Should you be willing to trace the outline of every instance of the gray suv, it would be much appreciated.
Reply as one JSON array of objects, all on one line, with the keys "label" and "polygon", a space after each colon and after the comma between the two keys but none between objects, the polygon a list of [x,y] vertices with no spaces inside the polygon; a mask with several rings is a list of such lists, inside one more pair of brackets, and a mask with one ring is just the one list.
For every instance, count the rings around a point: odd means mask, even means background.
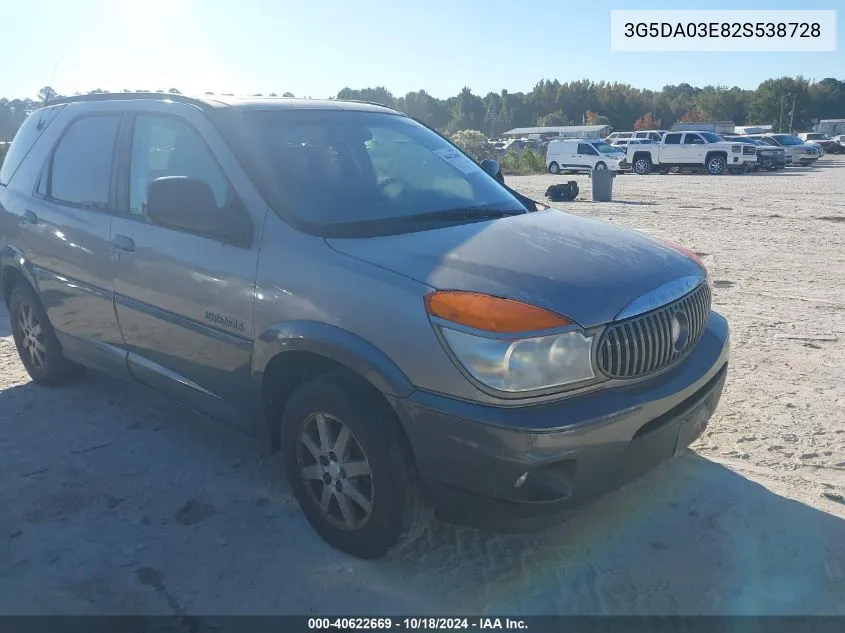
[{"label": "gray suv", "polygon": [[32,113],[18,132],[0,172],[0,260],[2,288],[20,358],[34,381],[55,387],[75,379],[85,366],[131,379],[258,436],[283,455],[290,484],[306,518],[328,543],[353,555],[375,559],[412,541],[435,514],[451,522],[498,530],[528,530],[560,521],[566,510],[616,488],[683,450],[702,432],[720,397],[727,371],[729,339],[727,320],[710,310],[710,287],[704,266],[694,253],[639,233],[546,208],[508,189],[494,160],[478,165],[433,130],[391,109],[368,103],[285,99],[199,99],[144,93],[80,97],[57,101]]}]

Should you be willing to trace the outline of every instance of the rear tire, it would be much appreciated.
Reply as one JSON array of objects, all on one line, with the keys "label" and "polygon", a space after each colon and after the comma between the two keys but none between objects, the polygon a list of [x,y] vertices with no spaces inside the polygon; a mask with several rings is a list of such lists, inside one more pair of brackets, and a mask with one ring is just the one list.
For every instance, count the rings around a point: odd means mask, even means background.
[{"label": "rear tire", "polygon": [[83,372],[83,368],[64,357],[63,352],[52,325],[43,307],[34,290],[26,283],[17,283],[12,292],[9,308],[13,338],[21,361],[32,380],[45,386],[56,387],[67,384]]},{"label": "rear tire", "polygon": [[551,162],[549,165],[549,169],[550,173],[556,175],[560,173],[560,169],[559,165],[555,162]]},{"label": "rear tire", "polygon": [[386,407],[364,392],[354,377],[343,371],[331,371],[297,388],[288,401],[281,421],[282,447],[287,475],[295,497],[311,526],[330,545],[353,556],[366,559],[379,558],[409,545],[425,531],[432,517],[432,509],[425,497],[412,457],[403,446],[399,424]]}]

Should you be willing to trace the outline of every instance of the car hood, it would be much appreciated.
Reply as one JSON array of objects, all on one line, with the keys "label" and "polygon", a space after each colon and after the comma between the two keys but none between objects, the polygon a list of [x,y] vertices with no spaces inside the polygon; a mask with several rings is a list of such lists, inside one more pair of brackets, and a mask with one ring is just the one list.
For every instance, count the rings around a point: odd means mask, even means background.
[{"label": "car hood", "polygon": [[440,289],[475,291],[517,300],[558,312],[587,327],[608,322],[642,295],[681,278],[703,279],[706,273],[701,266],[677,250],[652,237],[607,223],[571,215],[552,209],[504,218],[382,237],[326,239],[329,245],[338,251]]}]

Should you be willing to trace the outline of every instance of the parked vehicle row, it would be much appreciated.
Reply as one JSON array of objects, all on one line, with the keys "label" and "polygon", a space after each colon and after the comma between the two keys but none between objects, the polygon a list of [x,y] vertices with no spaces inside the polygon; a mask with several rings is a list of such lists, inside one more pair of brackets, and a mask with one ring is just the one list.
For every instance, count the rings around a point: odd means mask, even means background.
[{"label": "parked vehicle row", "polygon": [[[550,142],[545,163],[551,173],[569,172],[596,169],[609,169],[620,172],[630,171],[642,175],[652,173],[676,173],[680,171],[703,171],[713,175],[745,173],[749,171],[776,170],[795,164],[804,166],[812,164],[824,154],[824,150],[812,140],[805,142],[799,137],[788,134],[754,134],[742,135],[730,134],[720,135],[704,130],[666,132],[655,130],[612,133],[605,141],[585,139],[570,139]],[[828,147],[842,147],[836,139],[829,139]]]}]

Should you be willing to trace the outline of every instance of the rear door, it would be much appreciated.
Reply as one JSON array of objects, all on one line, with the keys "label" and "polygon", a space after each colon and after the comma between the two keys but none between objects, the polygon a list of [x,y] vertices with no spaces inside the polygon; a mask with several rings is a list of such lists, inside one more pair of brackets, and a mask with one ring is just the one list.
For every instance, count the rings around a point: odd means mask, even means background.
[{"label": "rear door", "polygon": [[679,162],[698,164],[704,164],[707,149],[705,140],[698,133],[685,133],[681,148],[682,154]]},{"label": "rear door", "polygon": [[[258,257],[257,231],[248,247],[185,229],[176,229],[152,223],[145,213],[148,183],[159,177],[182,176],[202,179],[210,186],[219,209],[235,214],[249,214],[223,168],[219,157],[228,150],[205,116],[190,107],[179,104],[162,111],[137,112],[128,123],[122,141],[124,148],[121,172],[123,214],[114,220],[113,237],[116,260],[114,283],[116,310],[126,346],[130,371],[139,380],[210,415],[249,429],[251,421],[244,414],[251,404],[249,394],[250,364],[254,326],[254,283]],[[266,208],[259,208],[250,223],[260,228]]]},{"label": "rear door", "polygon": [[112,212],[116,205],[113,175],[117,134],[121,119],[120,114],[112,112],[87,112],[70,120],[50,152],[34,184],[34,189],[21,206],[20,224],[26,259],[31,268],[41,300],[62,344],[69,356],[111,372],[126,373],[125,356],[114,310],[112,281],[113,265],[110,248]]}]

